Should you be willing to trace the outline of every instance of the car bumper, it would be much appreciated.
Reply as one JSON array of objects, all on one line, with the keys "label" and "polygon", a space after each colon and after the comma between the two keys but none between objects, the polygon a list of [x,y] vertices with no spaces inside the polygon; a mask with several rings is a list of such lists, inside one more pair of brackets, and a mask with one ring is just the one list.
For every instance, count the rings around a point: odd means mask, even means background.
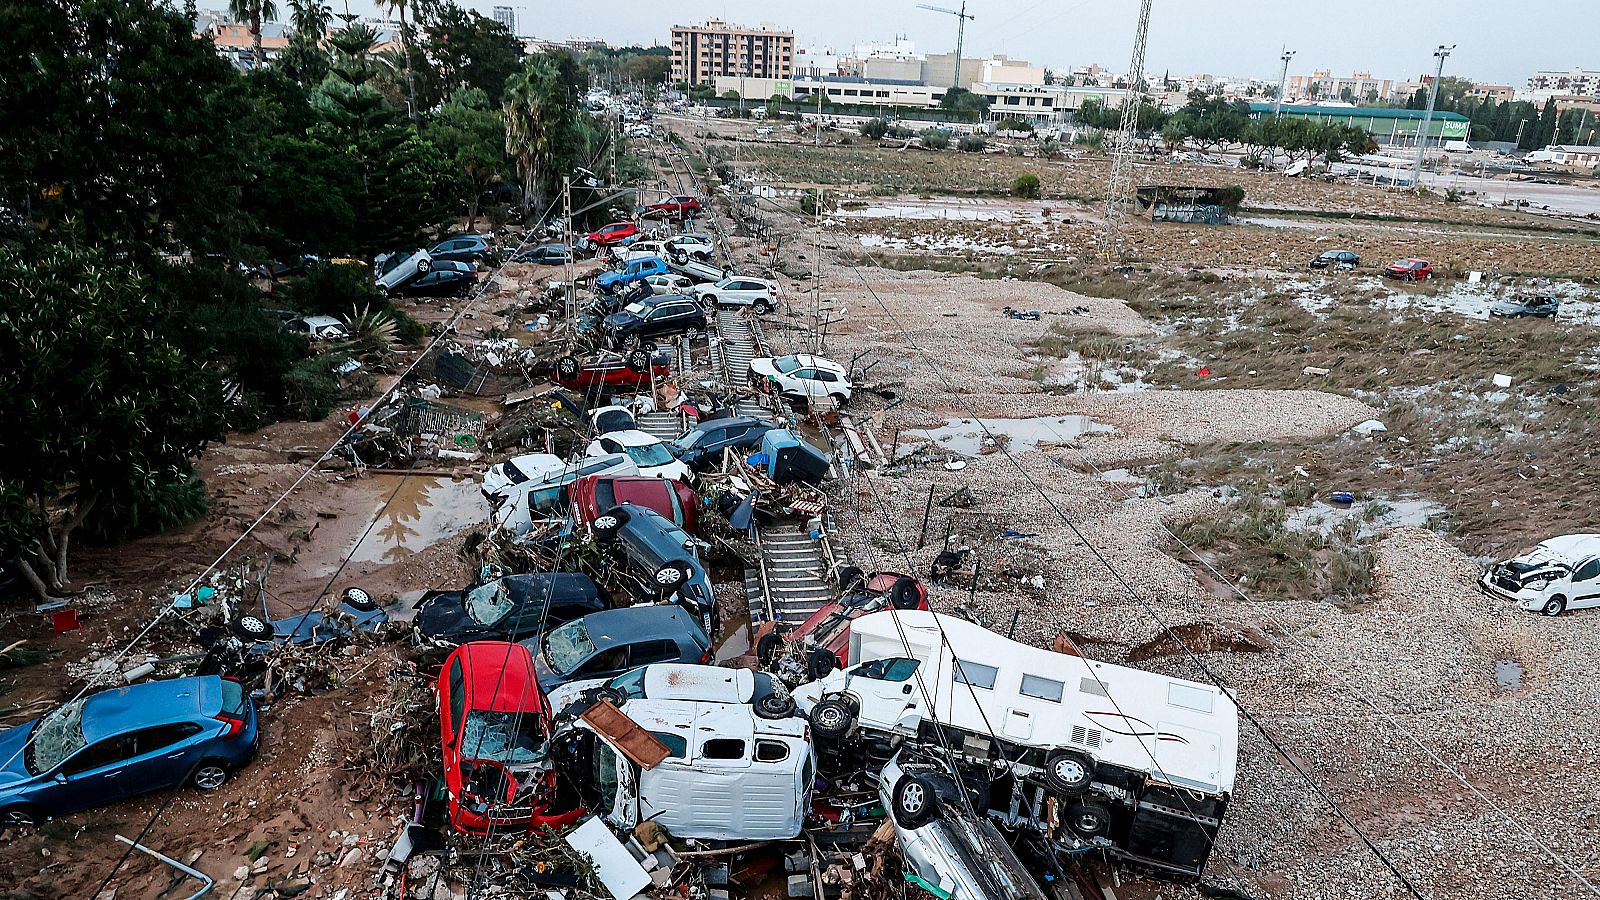
[{"label": "car bumper", "polygon": [[1511,602],[1524,611],[1537,612],[1543,610],[1546,600],[1543,596],[1531,595],[1525,591],[1510,591],[1491,583],[1486,576],[1478,581],[1478,589],[1485,595],[1499,600]]}]

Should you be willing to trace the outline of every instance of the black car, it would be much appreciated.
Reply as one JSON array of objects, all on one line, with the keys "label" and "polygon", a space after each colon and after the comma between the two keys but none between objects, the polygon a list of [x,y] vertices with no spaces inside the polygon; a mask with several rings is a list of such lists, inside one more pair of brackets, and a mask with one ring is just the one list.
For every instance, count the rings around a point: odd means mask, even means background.
[{"label": "black car", "polygon": [[514,641],[539,634],[541,626],[549,627],[613,607],[611,599],[589,576],[577,572],[511,574],[462,590],[429,592],[418,602],[415,623],[418,642],[426,646],[449,648],[476,640]]},{"label": "black car", "polygon": [[698,472],[715,465],[722,459],[724,449],[739,451],[751,450],[759,445],[763,434],[779,426],[770,421],[750,416],[737,416],[702,421],[668,444],[668,449],[672,454]]},{"label": "black car", "polygon": [[674,605],[638,605],[591,614],[551,629],[538,639],[520,641],[532,651],[541,689],[547,692],[565,682],[613,677],[645,665],[660,663],[707,664],[712,658],[710,639],[691,616]]},{"label": "black car", "polygon": [[1356,268],[1360,262],[1360,256],[1352,251],[1342,250],[1330,250],[1324,252],[1311,260],[1308,267],[1314,269],[1335,268],[1348,270]]},{"label": "black car", "polygon": [[475,268],[469,263],[445,260],[434,258],[432,271],[391,290],[392,296],[463,296],[476,284],[478,275]]},{"label": "black car", "polygon": [[604,317],[603,324],[614,346],[634,347],[643,344],[654,343],[655,339],[684,334],[692,339],[705,331],[707,327],[706,313],[699,303],[682,295],[664,294],[641,299],[629,304],[619,311]]},{"label": "black car", "polygon": [[687,532],[656,511],[645,507],[628,505],[602,511],[589,525],[597,541],[612,550],[621,565],[622,581],[638,599],[650,602],[670,597],[694,616],[708,635],[715,635],[720,624],[712,585],[698,557],[698,543]]},{"label": "black car", "polygon": [[474,234],[452,236],[429,250],[429,255],[437,262],[443,260],[467,263],[483,262],[487,265],[494,265],[498,256],[487,236]]},{"label": "black car", "polygon": [[547,265],[561,265],[571,261],[572,257],[571,251],[562,244],[551,243],[520,251],[513,256],[513,261],[517,263]]}]

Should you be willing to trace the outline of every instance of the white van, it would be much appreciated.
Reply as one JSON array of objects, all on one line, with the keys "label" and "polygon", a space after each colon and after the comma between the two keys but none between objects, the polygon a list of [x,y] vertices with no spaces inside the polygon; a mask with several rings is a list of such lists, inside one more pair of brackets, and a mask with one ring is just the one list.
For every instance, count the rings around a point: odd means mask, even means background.
[{"label": "white van", "polygon": [[1489,595],[1513,601],[1522,609],[1554,616],[1571,609],[1580,609],[1600,606],[1600,534],[1572,534],[1552,538],[1511,559],[1492,565],[1481,578],[1480,587]]},{"label": "white van", "polygon": [[604,734],[581,717],[555,735],[556,752],[566,757],[563,770],[573,773],[585,804],[617,827],[631,829],[645,820],[657,822],[675,837],[711,840],[782,840],[797,837],[811,806],[816,767],[806,721],[796,716],[772,720],[758,716],[750,704],[730,702],[630,699],[621,707],[626,716],[666,747],[666,757],[646,770],[622,753],[616,737]]},{"label": "white van", "polygon": [[[888,610],[853,620],[848,655],[855,664],[793,691],[798,708],[808,715],[818,740],[888,746],[903,741],[949,748],[967,769],[982,772],[1020,799],[1000,815],[1011,826],[1043,827],[1025,798],[1042,790],[1088,811],[1071,819],[1078,840],[1105,838],[1120,855],[1167,870],[1197,874],[1203,867],[1235,781],[1239,718],[1234,700],[1217,687],[1023,645],[956,617],[916,610]],[[1002,809],[1008,804],[997,790],[995,800]]]}]

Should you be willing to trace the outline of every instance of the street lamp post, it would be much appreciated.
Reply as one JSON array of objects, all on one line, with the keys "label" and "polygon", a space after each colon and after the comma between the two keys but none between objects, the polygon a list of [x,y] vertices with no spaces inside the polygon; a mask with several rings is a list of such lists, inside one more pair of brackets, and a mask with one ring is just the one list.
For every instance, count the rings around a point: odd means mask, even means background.
[{"label": "street lamp post", "polygon": [[1280,115],[1286,83],[1288,65],[1296,51],[1285,49],[1281,55],[1282,66],[1275,100],[1274,119]]},{"label": "street lamp post", "polygon": [[1425,154],[1426,141],[1434,110],[1444,62],[1456,45],[1439,45],[1433,54],[1437,60],[1435,77],[1432,82],[1424,117],[1418,136],[1418,145],[1413,167],[1413,190],[1421,190],[1420,178]]}]

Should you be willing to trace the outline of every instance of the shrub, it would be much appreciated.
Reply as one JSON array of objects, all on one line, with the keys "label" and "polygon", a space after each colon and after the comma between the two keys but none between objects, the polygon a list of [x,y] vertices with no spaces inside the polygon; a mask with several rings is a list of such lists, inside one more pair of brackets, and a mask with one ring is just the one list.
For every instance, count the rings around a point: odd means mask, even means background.
[{"label": "shrub", "polygon": [[950,143],[950,134],[948,130],[931,127],[920,133],[922,145],[928,149],[941,150],[946,149]]},{"label": "shrub", "polygon": [[976,135],[968,135],[962,137],[958,143],[958,150],[961,152],[982,152],[986,147],[986,141],[982,136]]},{"label": "shrub", "polygon": [[1102,149],[1104,142],[1104,131],[1091,129],[1080,132],[1074,137],[1074,143],[1078,146],[1096,152]]},{"label": "shrub", "polygon": [[996,126],[998,131],[1010,131],[1025,134],[1030,134],[1035,130],[1032,124],[1025,121],[1014,119],[1002,119]]},{"label": "shrub", "polygon": [[899,139],[907,139],[915,136],[916,132],[909,127],[901,123],[896,123],[889,128],[888,136]]},{"label": "shrub", "polygon": [[875,118],[862,123],[859,128],[860,135],[872,139],[878,139],[883,137],[889,132],[889,123],[881,118]]},{"label": "shrub", "polygon": [[1011,191],[1013,195],[1029,199],[1036,199],[1040,197],[1041,191],[1041,186],[1039,178],[1032,174],[1024,174],[1016,177],[1011,186]]},{"label": "shrub", "polygon": [[1232,210],[1236,210],[1241,206],[1245,196],[1245,190],[1240,186],[1235,185],[1225,187],[1220,190],[1220,197],[1223,207]]},{"label": "shrub", "polygon": [[1060,153],[1062,149],[1062,145],[1060,141],[1055,139],[1049,139],[1042,143],[1040,149],[1042,154],[1048,157],[1052,157]]}]

